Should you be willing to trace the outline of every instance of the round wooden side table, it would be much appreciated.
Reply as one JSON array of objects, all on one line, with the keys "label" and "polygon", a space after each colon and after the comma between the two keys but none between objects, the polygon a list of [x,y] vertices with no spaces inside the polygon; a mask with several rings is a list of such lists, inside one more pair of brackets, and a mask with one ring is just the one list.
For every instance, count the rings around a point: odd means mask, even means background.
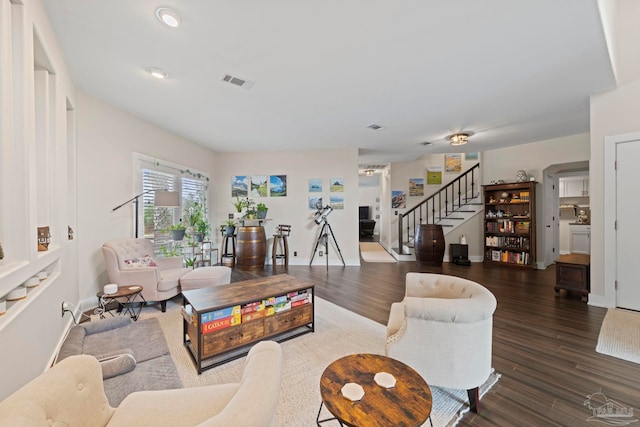
[{"label": "round wooden side table", "polygon": [[[99,312],[100,318],[104,318],[104,314],[107,312],[115,317],[111,309],[107,309],[108,305],[114,302],[117,303],[117,312],[123,314],[128,314],[133,320],[137,320],[141,311],[142,307],[146,301],[142,295],[143,286],[137,285],[133,285],[131,286],[119,286],[118,291],[112,294],[106,294],[103,292],[98,292],[96,295],[99,301],[99,308],[95,310]],[[134,308],[134,303],[139,303],[138,309]]]},{"label": "round wooden side table", "polygon": [[[322,404],[341,423],[351,426],[420,426],[430,419],[432,400],[431,390],[426,382],[414,369],[399,361],[385,356],[372,354],[355,354],[344,357],[333,362],[326,368],[321,377],[320,386],[322,401],[317,418],[317,425],[334,418],[319,420]],[[358,383],[364,390],[364,395],[359,401],[352,401],[344,397],[341,390],[346,383]],[[395,387],[386,388],[377,384],[373,377],[380,372],[385,372],[392,375],[396,381]]]}]

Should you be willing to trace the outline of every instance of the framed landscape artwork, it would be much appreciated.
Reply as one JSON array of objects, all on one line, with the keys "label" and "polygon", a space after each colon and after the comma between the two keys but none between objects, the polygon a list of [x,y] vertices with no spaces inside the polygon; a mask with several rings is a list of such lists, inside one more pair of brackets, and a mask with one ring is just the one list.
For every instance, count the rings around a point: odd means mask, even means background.
[{"label": "framed landscape artwork", "polygon": [[311,192],[322,192],[322,179],[318,178],[311,178],[307,181],[309,182],[308,191]]},{"label": "framed landscape artwork", "polygon": [[233,176],[231,184],[231,197],[248,197],[248,177],[243,175],[241,176]]},{"label": "framed landscape artwork", "polygon": [[333,192],[344,192],[344,179],[342,178],[331,178],[330,181],[330,191]]},{"label": "framed landscape artwork", "polygon": [[287,196],[287,179],[286,175],[271,175],[269,180],[270,188],[270,197],[283,197]]},{"label": "framed landscape artwork", "polygon": [[267,197],[267,176],[251,176],[251,197]]},{"label": "framed landscape artwork", "polygon": [[392,190],[392,208],[397,209],[401,209],[406,207],[406,192],[405,192],[401,190]]},{"label": "framed landscape artwork", "polygon": [[462,168],[461,158],[461,154],[445,154],[445,172],[461,172]]},{"label": "framed landscape artwork", "polygon": [[317,196],[313,195],[315,196],[309,196],[308,199],[308,208],[311,210],[316,210],[320,207],[322,207],[323,200],[323,196]]},{"label": "framed landscape artwork", "polygon": [[426,171],[427,179],[427,185],[438,185],[442,184],[442,167],[436,166],[432,166],[434,167],[428,167]]},{"label": "framed landscape artwork", "polygon": [[344,196],[342,195],[331,195],[330,198],[330,203],[331,207],[335,210],[343,210],[344,208]]},{"label": "framed landscape artwork", "polygon": [[424,196],[424,178],[410,178],[409,181],[409,196]]}]

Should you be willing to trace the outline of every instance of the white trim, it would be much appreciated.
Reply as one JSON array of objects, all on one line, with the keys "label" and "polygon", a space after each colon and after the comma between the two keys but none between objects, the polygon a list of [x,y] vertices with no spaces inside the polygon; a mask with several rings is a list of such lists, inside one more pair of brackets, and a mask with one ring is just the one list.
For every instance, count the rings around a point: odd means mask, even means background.
[{"label": "white trim", "polygon": [[604,137],[603,200],[603,240],[604,252],[603,250],[604,295],[589,295],[589,305],[596,305],[604,307],[616,307],[616,297],[615,282],[617,277],[616,264],[616,238],[615,221],[617,217],[616,206],[616,172],[615,168],[616,152],[616,144],[640,140],[640,132],[636,132],[626,134]]}]

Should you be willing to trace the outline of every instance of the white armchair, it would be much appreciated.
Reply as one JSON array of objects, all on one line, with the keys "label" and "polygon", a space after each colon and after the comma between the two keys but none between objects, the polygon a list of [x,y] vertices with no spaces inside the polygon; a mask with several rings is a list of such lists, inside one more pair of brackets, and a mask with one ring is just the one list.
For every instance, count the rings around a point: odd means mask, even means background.
[{"label": "white armchair", "polygon": [[160,301],[162,312],[166,312],[166,301],[176,295],[180,293],[179,281],[181,277],[192,270],[188,268],[183,268],[181,257],[169,258],[158,257],[153,259],[155,266],[145,266],[141,260],[154,255],[153,244],[150,240],[139,238],[132,238],[109,241],[103,245],[102,249],[110,282],[120,286],[135,285],[143,285],[142,295],[146,301]]},{"label": "white armchair", "polygon": [[488,378],[491,372],[492,346],[492,319],[497,304],[494,295],[487,289],[478,283],[458,277],[437,274],[419,273],[408,273],[406,277],[405,297],[402,302],[392,304],[387,329],[386,355],[409,365],[422,375],[428,384],[441,387],[467,390],[471,408],[475,412],[479,412],[479,396],[478,389]]}]

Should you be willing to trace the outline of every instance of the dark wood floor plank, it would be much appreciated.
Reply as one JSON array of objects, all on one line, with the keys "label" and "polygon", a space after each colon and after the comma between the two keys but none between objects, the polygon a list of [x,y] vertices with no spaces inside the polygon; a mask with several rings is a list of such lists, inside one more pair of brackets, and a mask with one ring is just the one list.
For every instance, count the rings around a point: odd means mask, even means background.
[{"label": "dark wood floor plank", "polygon": [[577,297],[557,296],[554,291],[555,279],[555,266],[542,270],[525,270],[506,268],[487,268],[475,263],[468,267],[446,263],[441,267],[423,267],[414,262],[386,263],[364,263],[358,267],[330,266],[328,273],[325,266],[291,266],[286,270],[279,266],[274,273],[270,266],[258,272],[244,272],[234,269],[231,280],[236,281],[285,272],[316,284],[316,295],[386,326],[391,303],[403,299],[406,272],[427,272],[459,276],[481,283],[495,294],[498,303],[494,317],[493,366],[503,377],[481,400],[482,410],[480,414],[467,413],[458,426],[576,426],[592,424],[585,421],[593,413],[583,404],[589,394],[602,392],[620,404],[634,408],[634,412],[640,414],[640,365],[596,353],[595,349],[600,328],[607,309],[589,306]]}]

